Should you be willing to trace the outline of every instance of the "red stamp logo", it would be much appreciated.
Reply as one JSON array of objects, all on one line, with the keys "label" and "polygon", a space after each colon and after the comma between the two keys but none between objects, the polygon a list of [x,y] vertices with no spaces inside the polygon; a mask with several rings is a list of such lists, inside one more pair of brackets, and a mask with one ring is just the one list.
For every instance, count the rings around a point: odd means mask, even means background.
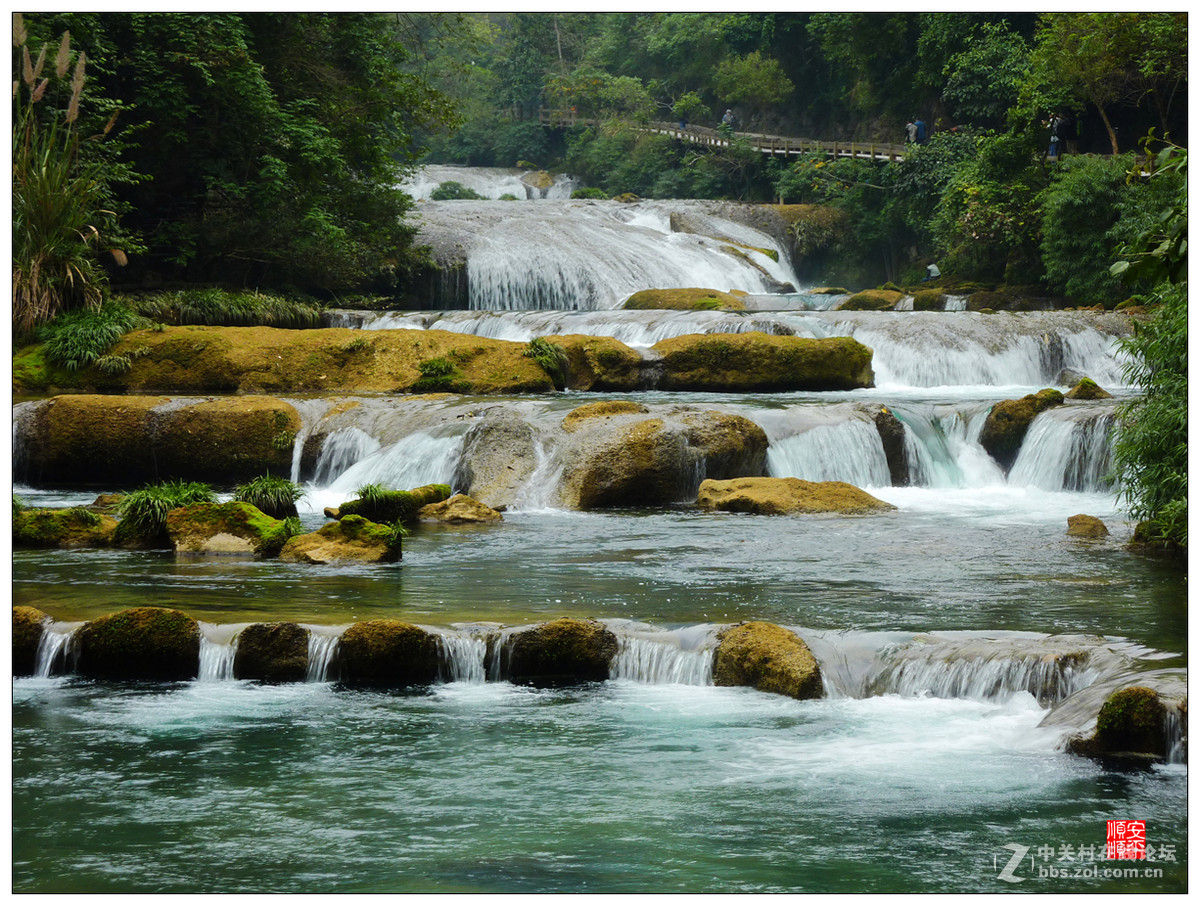
[{"label": "red stamp logo", "polygon": [[1146,830],[1145,821],[1133,820],[1108,820],[1107,825],[1107,859],[1146,859]]}]

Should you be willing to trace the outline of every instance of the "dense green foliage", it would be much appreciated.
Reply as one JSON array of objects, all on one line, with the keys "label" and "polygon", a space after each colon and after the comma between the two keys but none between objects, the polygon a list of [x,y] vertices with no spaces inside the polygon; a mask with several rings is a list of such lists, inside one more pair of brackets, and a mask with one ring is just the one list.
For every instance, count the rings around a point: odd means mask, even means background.
[{"label": "dense green foliage", "polygon": [[235,488],[233,495],[234,500],[250,504],[264,513],[277,519],[284,519],[297,516],[296,502],[304,496],[305,492],[289,479],[267,474],[255,478]]},{"label": "dense green foliage", "polygon": [[126,332],[147,322],[120,303],[106,302],[96,307],[64,312],[37,330],[37,338],[44,343],[47,359],[72,371],[87,367],[105,355]]},{"label": "dense green foliage", "polygon": [[171,510],[194,503],[215,503],[215,496],[210,486],[202,483],[177,480],[152,485],[124,495],[117,506],[117,513],[120,519],[118,526],[118,540],[162,545],[167,539],[166,516]]},{"label": "dense green foliage", "polygon": [[132,312],[152,321],[176,325],[191,324],[226,326],[263,326],[283,328],[312,328],[321,325],[321,306],[313,301],[267,294],[256,291],[233,292],[208,288],[160,293],[147,296],[128,296],[120,299]]}]

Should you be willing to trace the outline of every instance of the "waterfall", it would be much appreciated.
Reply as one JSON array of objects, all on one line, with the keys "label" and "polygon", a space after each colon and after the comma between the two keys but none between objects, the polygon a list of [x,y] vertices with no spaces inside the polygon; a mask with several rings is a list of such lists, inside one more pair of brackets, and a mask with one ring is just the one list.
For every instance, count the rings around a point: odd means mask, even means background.
[{"label": "waterfall", "polygon": [[1187,739],[1185,730],[1186,724],[1185,718],[1180,702],[1167,702],[1164,723],[1166,760],[1167,764],[1187,764]]},{"label": "waterfall", "polygon": [[377,452],[381,447],[381,442],[357,427],[347,427],[331,432],[323,441],[311,481],[313,485],[320,487],[328,486],[337,478],[358,462]]},{"label": "waterfall", "polygon": [[710,646],[692,651],[681,648],[677,640],[664,640],[634,635],[618,635],[618,652],[610,667],[610,679],[632,681],[645,684],[713,685],[713,650]]},{"label": "waterfall", "polygon": [[967,659],[927,660],[913,657],[904,659],[883,669],[868,685],[868,694],[877,695],[892,693],[904,696],[930,696],[940,698],[961,698],[985,701],[1003,701],[1020,692],[1030,693],[1044,706],[1063,700],[1094,681],[1097,673],[1083,665],[1085,660],[1070,656],[1011,656],[1001,653]]},{"label": "waterfall", "polygon": [[770,444],[767,456],[768,473],[775,477],[793,477],[808,481],[842,481],[861,487],[878,487],[891,485],[890,474],[880,435],[874,424],[864,418],[852,418],[840,422],[817,426]]},{"label": "waterfall", "polygon": [[555,175],[553,184],[548,187],[540,188],[526,183],[522,178],[529,172],[513,169],[428,164],[419,168],[401,184],[401,188],[415,199],[425,201],[442,183],[454,181],[486,198],[497,200],[508,194],[519,200],[557,199],[569,199],[571,194],[580,184],[571,176]]},{"label": "waterfall", "polygon": [[338,643],[345,626],[329,627],[331,626],[301,624],[308,632],[308,660],[306,674],[306,682],[314,683],[327,682],[331,680],[330,674]]},{"label": "waterfall", "polygon": [[[328,490],[342,494],[342,499],[346,499],[364,485],[377,483],[389,488],[408,489],[436,483],[452,484],[461,451],[464,427],[461,423],[433,433],[419,432],[412,434],[385,448],[381,447],[357,461],[328,484]],[[370,446],[359,437],[350,442],[359,444],[359,450]]]},{"label": "waterfall", "polygon": [[1111,453],[1110,436],[1116,415],[1111,407],[1081,406],[1068,405],[1051,409],[1039,414],[1031,424],[1009,476],[1010,485],[1033,487],[1045,490],[1087,491],[1106,491],[1110,489]]},{"label": "waterfall", "polygon": [[216,682],[233,680],[238,634],[247,624],[214,624],[201,621],[199,625],[201,634],[198,682]]},{"label": "waterfall", "polygon": [[909,464],[911,482],[914,486],[940,488],[986,487],[1005,484],[1004,472],[977,442],[989,409],[986,404],[972,404],[963,409],[905,403],[893,406],[892,411],[905,427],[905,446]]},{"label": "waterfall", "polygon": [[543,439],[538,438],[535,444],[535,466],[528,479],[515,496],[512,507],[513,511],[537,511],[550,509],[558,499],[558,487],[567,463],[555,455],[555,448],[549,448]]},{"label": "waterfall", "polygon": [[434,630],[438,635],[441,652],[440,674],[443,682],[461,682],[475,684],[485,683],[487,677],[486,665],[490,636],[494,636],[494,631],[488,630],[462,631]]},{"label": "waterfall", "polygon": [[34,676],[44,678],[61,673],[73,672],[78,656],[78,630],[85,624],[81,622],[63,622],[52,620],[45,620],[42,625],[42,630],[37,649]]},{"label": "waterfall", "polygon": [[294,407],[301,416],[301,428],[296,434],[293,444],[290,481],[299,484],[301,480],[301,469],[304,446],[315,425],[320,422],[321,417],[333,406],[333,401],[326,399],[286,399],[285,401]]}]

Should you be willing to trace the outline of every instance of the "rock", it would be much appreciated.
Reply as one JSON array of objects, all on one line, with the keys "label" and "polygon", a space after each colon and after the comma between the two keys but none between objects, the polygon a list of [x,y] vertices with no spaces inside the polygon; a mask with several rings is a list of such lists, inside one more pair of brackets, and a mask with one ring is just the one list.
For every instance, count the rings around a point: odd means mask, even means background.
[{"label": "rock", "polygon": [[649,409],[644,404],[623,400],[603,400],[583,405],[570,411],[564,418],[562,424],[563,430],[570,433],[578,429],[579,423],[587,419],[634,413],[639,414],[649,413]]},{"label": "rock", "polygon": [[63,509],[25,509],[13,515],[13,545],[20,547],[47,548],[103,548],[113,546],[118,522],[113,516],[99,513],[84,507],[74,507]]},{"label": "rock", "polygon": [[678,288],[674,289],[655,289],[643,290],[633,294],[620,307],[627,310],[710,310],[741,311],[745,310],[745,303],[734,294],[713,289],[691,288]]},{"label": "rock", "polygon": [[751,622],[733,626],[721,632],[713,663],[714,684],[718,686],[748,686],[761,691],[783,695],[798,699],[815,699],[823,697],[824,693],[820,668],[808,647],[796,634],[772,623]]},{"label": "rock", "polygon": [[1018,400],[1007,400],[996,403],[987,416],[979,440],[985,451],[1007,472],[1015,462],[1025,435],[1034,418],[1045,410],[1062,404],[1064,400],[1063,393],[1054,389],[1045,389],[1035,394],[1028,395]]},{"label": "rock", "polygon": [[415,522],[422,507],[447,500],[451,495],[451,487],[445,484],[434,484],[407,490],[387,490],[378,494],[345,502],[337,508],[338,518],[343,519],[349,515],[361,516],[375,523],[386,524]]},{"label": "rock", "polygon": [[390,527],[377,524],[357,515],[343,515],[338,521],[324,526],[316,532],[293,536],[286,541],[279,555],[280,561],[319,564],[348,562],[369,563],[393,563],[401,558],[401,536]]},{"label": "rock", "polygon": [[893,310],[903,297],[903,293],[890,290],[865,290],[851,296],[838,305],[835,310],[846,311],[874,311]]},{"label": "rock", "polygon": [[675,390],[733,392],[854,389],[874,386],[874,376],[871,367],[872,350],[849,337],[815,339],[787,336],[772,336],[758,331],[739,334],[686,335],[661,341],[652,348],[661,356],[662,377],[658,389]]},{"label": "rock", "polygon": [[150,607],[139,607],[108,615],[87,623],[81,628],[79,638],[79,672],[85,676],[116,679],[183,680],[193,679],[198,675],[199,663],[200,632],[197,622],[186,614],[176,610]]},{"label": "rock", "polygon": [[1148,758],[1163,758],[1166,753],[1166,707],[1155,689],[1133,686],[1114,692],[1101,706],[1093,737],[1076,737],[1068,741],[1068,750],[1077,754],[1091,756],[1132,756]]},{"label": "rock", "polygon": [[393,620],[372,620],[352,624],[339,639],[335,657],[344,683],[388,686],[431,683],[438,678],[440,650],[436,637],[415,625]]},{"label": "rock", "polygon": [[566,352],[568,361],[566,386],[572,390],[583,391],[627,392],[639,389],[642,380],[643,358],[639,353],[613,338],[581,335],[557,335],[544,338],[559,346]]},{"label": "rock", "polygon": [[176,554],[223,555],[268,558],[277,556],[289,537],[289,530],[284,521],[268,516],[250,504],[234,501],[223,503],[196,503],[170,511],[166,518],[167,531]]},{"label": "rock", "polygon": [[1089,400],[1108,399],[1112,398],[1112,394],[1106,391],[1089,378],[1083,377],[1075,383],[1071,390],[1065,395],[1065,399],[1078,400]]},{"label": "rock", "polygon": [[634,414],[579,420],[561,456],[565,464],[559,486],[560,503],[571,509],[591,509],[614,506],[664,504],[689,499],[695,492],[697,476],[733,477],[749,474],[760,474],[765,464],[767,437],[760,427],[742,417],[714,411],[664,413],[664,417],[646,419]]},{"label": "rock", "polygon": [[1068,517],[1068,523],[1067,536],[1095,539],[1107,537],[1109,533],[1103,521],[1093,516],[1079,514]]},{"label": "rock", "polygon": [[114,511],[126,495],[122,493],[108,493],[98,495],[90,505],[90,508],[106,512],[110,512]]},{"label": "rock", "polygon": [[297,624],[289,622],[257,623],[246,627],[238,634],[233,670],[233,675],[238,679],[256,680],[268,682],[284,682],[303,681],[306,677],[308,661],[308,632]]},{"label": "rock", "polygon": [[472,426],[464,437],[458,470],[454,482],[455,486],[463,488],[473,498],[491,507],[506,507],[512,504],[537,465],[537,454],[532,427],[523,419],[505,416],[487,418]]},{"label": "rock", "polygon": [[903,423],[887,407],[881,406],[872,417],[880,436],[888,466],[892,486],[903,487],[910,485],[910,478],[908,458],[905,442],[905,431]]},{"label": "rock", "polygon": [[44,622],[50,619],[47,614],[35,608],[27,606],[13,606],[12,641],[12,668],[14,676],[30,676],[36,670],[38,649],[44,629]]},{"label": "rock", "polygon": [[895,510],[894,506],[881,500],[854,486],[843,482],[810,482],[792,478],[748,477],[723,481],[705,480],[700,486],[697,502],[702,508],[767,515],[786,515],[832,513],[847,515],[862,515]]},{"label": "rock", "polygon": [[268,473],[286,474],[290,471],[293,440],[300,427],[300,415],[287,401],[258,397],[242,397],[214,400],[174,401],[161,397],[57,396],[40,405],[25,432],[26,479],[39,483],[126,482],[173,478],[234,484]]},{"label": "rock", "polygon": [[913,291],[912,296],[913,301],[912,310],[917,311],[945,311],[947,296],[942,290],[935,289]]},{"label": "rock", "polygon": [[445,501],[424,506],[419,512],[419,518],[423,521],[439,522],[449,524],[483,524],[499,522],[503,519],[501,513],[465,495],[457,494]]},{"label": "rock", "polygon": [[508,675],[513,682],[547,685],[604,680],[608,678],[611,660],[617,654],[617,640],[614,634],[598,622],[563,618],[512,635],[508,649]]},{"label": "rock", "polygon": [[850,295],[849,289],[841,287],[815,287],[806,291],[812,295]]}]

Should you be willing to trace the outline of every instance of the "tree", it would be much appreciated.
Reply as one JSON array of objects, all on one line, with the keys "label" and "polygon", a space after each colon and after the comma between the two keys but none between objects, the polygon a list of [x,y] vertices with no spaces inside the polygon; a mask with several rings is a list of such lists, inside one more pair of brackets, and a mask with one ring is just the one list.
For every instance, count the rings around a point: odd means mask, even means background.
[{"label": "tree", "polygon": [[972,34],[964,49],[950,57],[945,67],[945,85],[943,96],[953,115],[959,120],[991,127],[1002,126],[1007,112],[1017,100],[1020,86],[1029,71],[1029,46],[1021,36],[1010,31],[1006,22],[984,24]]},{"label": "tree", "polygon": [[758,50],[746,55],[730,57],[722,60],[713,76],[713,87],[722,96],[734,104],[744,104],[752,111],[752,119],[757,120],[766,108],[786,102],[795,88],[777,60],[762,55]]}]

